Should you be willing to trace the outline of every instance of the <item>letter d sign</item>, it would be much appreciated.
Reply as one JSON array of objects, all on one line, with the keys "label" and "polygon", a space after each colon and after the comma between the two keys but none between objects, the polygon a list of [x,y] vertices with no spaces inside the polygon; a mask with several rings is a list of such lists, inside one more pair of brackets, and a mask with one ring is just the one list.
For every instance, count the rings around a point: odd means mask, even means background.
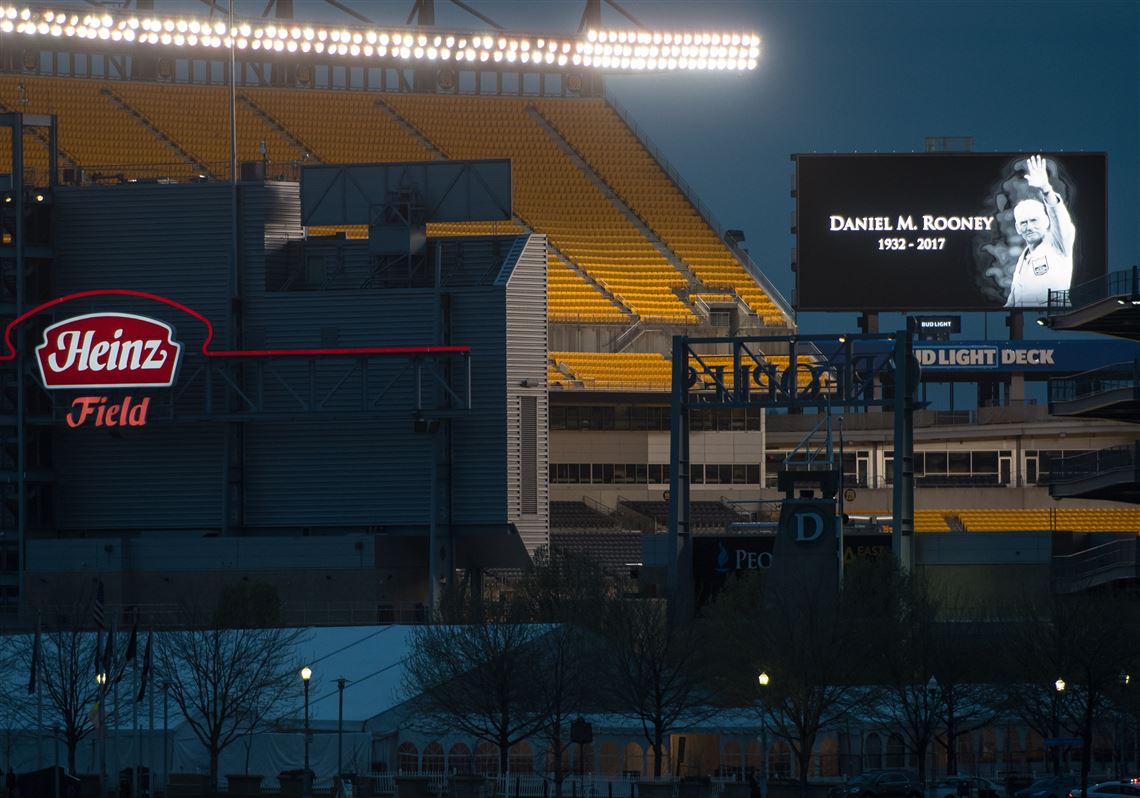
[{"label": "letter d sign", "polygon": [[[810,542],[819,538],[822,534],[824,525],[822,515],[812,512],[798,513],[795,518],[796,522],[796,542]],[[809,519],[811,523],[812,530],[809,535],[807,531]]]}]

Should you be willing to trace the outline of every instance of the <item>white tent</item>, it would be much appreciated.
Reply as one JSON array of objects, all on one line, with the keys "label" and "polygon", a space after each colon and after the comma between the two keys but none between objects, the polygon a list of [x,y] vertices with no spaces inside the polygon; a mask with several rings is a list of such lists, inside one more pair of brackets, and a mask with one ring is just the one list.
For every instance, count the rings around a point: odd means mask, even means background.
[{"label": "white tent", "polygon": [[[310,764],[318,780],[331,779],[337,772],[337,750],[339,737],[345,770],[366,770],[372,763],[372,733],[364,730],[364,722],[399,703],[403,661],[413,626],[374,626],[370,627],[324,627],[304,629],[289,658],[297,664],[295,699],[274,720],[277,731],[263,731],[234,743],[222,754],[220,773],[261,773],[272,783],[279,771],[302,768],[304,756],[304,685],[299,671],[302,664],[313,670],[309,685],[310,743]],[[152,682],[147,699],[135,705],[131,674],[108,697],[108,714],[120,706],[118,727],[106,729],[108,775],[139,763],[163,779],[166,772],[207,773],[209,757],[171,701],[169,705],[169,735],[163,735],[163,692]],[[5,725],[8,732],[0,737],[4,765],[21,772],[66,761],[66,751],[52,739],[52,710],[41,694],[26,695],[28,674],[19,668],[10,668],[3,677],[8,694],[25,704],[23,717],[35,717],[38,701],[44,729],[13,727],[14,713]],[[77,754],[77,771],[91,773],[100,770],[102,755],[99,736],[94,733],[81,741]],[[31,635],[9,637],[10,651],[31,651]],[[337,680],[343,678],[343,725],[338,729],[342,691]],[[163,736],[169,740],[165,758]],[[140,660],[143,642],[139,641]]]}]

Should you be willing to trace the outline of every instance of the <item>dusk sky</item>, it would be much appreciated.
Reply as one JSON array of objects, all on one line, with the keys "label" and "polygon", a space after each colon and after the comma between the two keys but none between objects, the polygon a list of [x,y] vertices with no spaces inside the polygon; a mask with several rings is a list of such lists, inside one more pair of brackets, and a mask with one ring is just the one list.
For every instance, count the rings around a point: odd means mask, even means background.
[{"label": "dusk sky", "polygon": [[[620,5],[649,28],[749,29],[763,37],[759,69],[745,74],[642,75],[610,78],[607,87],[725,227],[743,229],[752,256],[786,296],[791,297],[792,152],[922,152],[927,136],[973,136],[975,151],[1104,151],[1108,156],[1109,269],[1127,268],[1140,260],[1140,4],[1133,2],[798,2],[629,0]],[[470,5],[511,30],[575,31],[585,4],[577,0],[474,1]],[[404,22],[412,3],[358,1],[350,5],[379,22]],[[808,332],[851,328],[854,315],[805,314],[799,321]],[[438,23],[480,27],[479,21],[444,0],[437,0]],[[316,0],[296,0],[297,15],[336,13]],[[989,336],[1004,334],[1003,314],[989,314]],[[618,28],[624,18],[603,2],[604,21]],[[983,333],[979,314],[967,321],[967,332]],[[900,321],[883,315],[884,330]]]},{"label": "dusk sky", "polygon": [[[976,152],[1103,151],[1108,157],[1108,247],[1110,271],[1140,263],[1140,2],[917,2],[704,0],[628,0],[620,5],[650,29],[755,30],[763,39],[759,69],[746,73],[636,75],[608,79],[609,90],[725,227],[743,229],[751,255],[786,297],[791,298],[792,153],[921,152],[927,136],[972,136]],[[580,0],[471,0],[468,4],[511,31],[575,32],[585,4]],[[343,3],[380,24],[404,24],[414,4],[409,0],[347,0]],[[481,30],[488,26],[445,0],[436,0],[438,25]],[[804,314],[799,321],[806,332],[852,328],[854,315]],[[297,18],[354,21],[321,0],[294,0]],[[265,0],[236,0],[238,16],[258,16],[266,7]],[[203,5],[186,0],[156,0],[158,10],[203,10]],[[991,313],[987,321],[990,337],[1004,333],[1003,314]],[[603,20],[615,28],[628,23],[603,1]],[[981,314],[967,320],[967,333],[982,335]],[[883,329],[895,327],[900,319],[884,315]]]}]

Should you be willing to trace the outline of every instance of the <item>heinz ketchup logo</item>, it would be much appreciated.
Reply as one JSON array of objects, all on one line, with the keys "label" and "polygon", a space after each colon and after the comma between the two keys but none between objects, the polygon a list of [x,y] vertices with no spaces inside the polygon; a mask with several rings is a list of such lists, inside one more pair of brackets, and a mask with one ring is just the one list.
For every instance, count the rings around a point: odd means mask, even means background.
[{"label": "heinz ketchup logo", "polygon": [[71,389],[154,387],[169,387],[173,384],[182,348],[173,338],[173,329],[167,324],[150,318],[124,313],[94,313],[70,318],[52,325],[45,330],[43,343],[36,347],[37,362],[44,386],[50,390]]}]

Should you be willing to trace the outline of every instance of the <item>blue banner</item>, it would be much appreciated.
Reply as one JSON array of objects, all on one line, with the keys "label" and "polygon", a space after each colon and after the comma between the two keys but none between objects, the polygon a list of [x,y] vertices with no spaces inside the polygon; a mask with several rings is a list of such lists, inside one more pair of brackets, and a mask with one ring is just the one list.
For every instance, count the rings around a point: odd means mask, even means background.
[{"label": "blue banner", "polygon": [[915,342],[915,354],[924,374],[931,372],[964,373],[970,372],[1025,373],[1028,377],[1037,374],[1052,376],[1078,373],[1118,363],[1131,362],[1140,357],[1140,344],[1127,341],[1101,340],[1039,340],[1035,341],[958,341],[933,343]]}]

